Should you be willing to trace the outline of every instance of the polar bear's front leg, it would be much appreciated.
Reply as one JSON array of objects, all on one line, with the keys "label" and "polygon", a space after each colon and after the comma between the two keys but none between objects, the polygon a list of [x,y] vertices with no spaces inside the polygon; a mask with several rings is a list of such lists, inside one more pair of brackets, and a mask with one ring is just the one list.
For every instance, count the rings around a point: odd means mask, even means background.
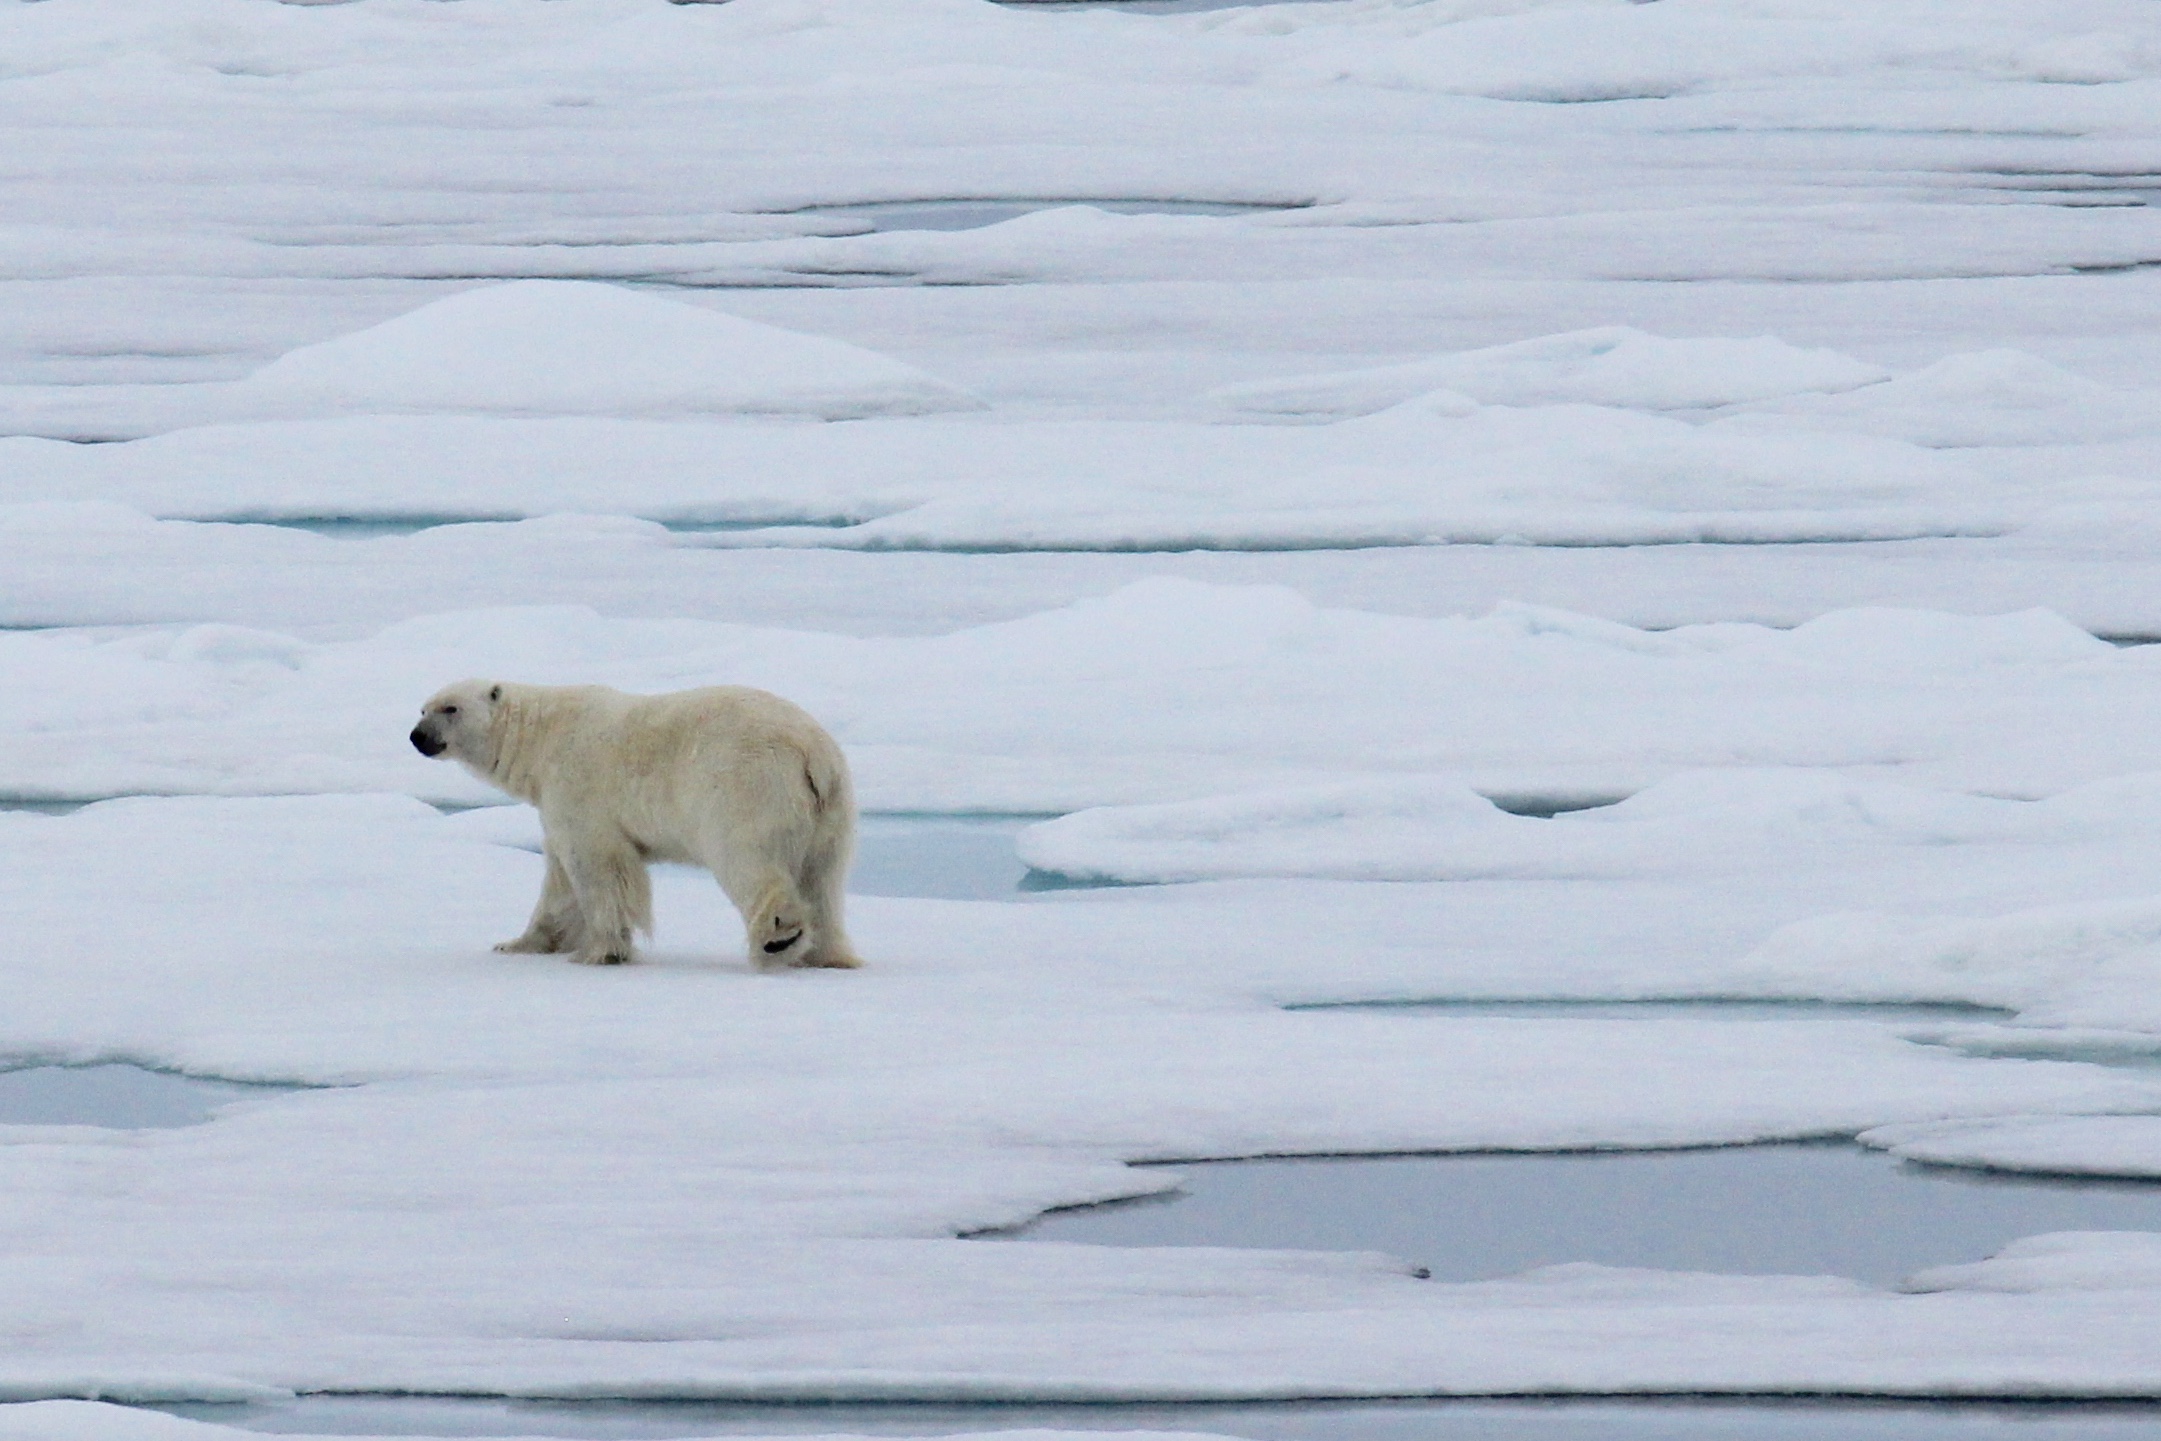
[{"label": "polar bear's front leg", "polygon": [[650,879],[643,859],[627,842],[571,852],[564,857],[564,866],[582,923],[582,933],[571,959],[579,964],[608,965],[628,963],[634,956],[632,930],[651,925]]},{"label": "polar bear's front leg", "polygon": [[524,933],[517,938],[495,945],[496,952],[528,954],[554,954],[576,949],[583,926],[569,877],[551,847],[546,847],[546,874],[542,893]]}]

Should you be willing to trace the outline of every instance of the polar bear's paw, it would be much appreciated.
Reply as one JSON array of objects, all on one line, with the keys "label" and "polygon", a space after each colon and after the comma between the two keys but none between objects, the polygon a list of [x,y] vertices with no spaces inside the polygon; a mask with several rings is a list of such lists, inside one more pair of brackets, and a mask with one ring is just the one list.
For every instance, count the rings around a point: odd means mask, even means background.
[{"label": "polar bear's paw", "polygon": [[493,948],[496,953],[513,954],[555,954],[565,949],[558,938],[547,935],[539,935],[529,932],[519,937],[496,944]]},{"label": "polar bear's paw", "polygon": [[569,958],[577,964],[596,966],[624,965],[633,959],[631,947],[626,943],[611,946],[580,949]]},{"label": "polar bear's paw", "polygon": [[801,901],[790,886],[776,880],[761,889],[747,916],[749,940],[753,950],[753,959],[763,966],[785,966],[798,964],[807,949],[809,926]]}]

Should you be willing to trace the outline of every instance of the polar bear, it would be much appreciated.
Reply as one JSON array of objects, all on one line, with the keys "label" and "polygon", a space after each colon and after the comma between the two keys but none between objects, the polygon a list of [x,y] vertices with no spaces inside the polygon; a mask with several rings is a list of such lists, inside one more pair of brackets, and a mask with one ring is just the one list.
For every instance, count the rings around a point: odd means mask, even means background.
[{"label": "polar bear", "polygon": [[632,931],[652,931],[649,861],[694,863],[710,870],[746,922],[751,959],[761,966],[859,967],[843,925],[843,888],[853,853],[856,813],[850,772],[838,744],[811,716],[779,696],[742,686],[720,686],[652,696],[630,695],[600,686],[556,687],[465,679],[428,699],[409,740],[424,756],[456,758],[473,774],[539,809],[547,867],[543,890],[524,935],[495,947],[500,952],[568,953],[580,964],[620,964],[633,958]]}]

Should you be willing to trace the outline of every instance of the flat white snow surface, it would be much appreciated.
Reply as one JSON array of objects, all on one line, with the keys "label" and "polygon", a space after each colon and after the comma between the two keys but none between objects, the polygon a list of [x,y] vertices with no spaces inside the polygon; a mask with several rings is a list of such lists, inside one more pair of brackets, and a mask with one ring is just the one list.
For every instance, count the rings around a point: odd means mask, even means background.
[{"label": "flat white snow surface", "polygon": [[[2047,1234],[1879,1290],[1848,1279],[1560,1268],[1450,1285],[1375,1253],[988,1244],[964,1233],[1177,1184],[1127,1162],[1306,1153],[1647,1148],[1839,1136],[1939,1167],[2161,1180],[2161,646],[2161,570],[2161,19],[2144,0],[1323,0],[1164,15],[937,0],[0,1],[0,1064],[128,1062],[213,1079],[284,1082],[173,1130],[0,1124],[0,1402],[0,1437],[194,1438],[231,1432],[88,1402],[249,1400],[316,1390],[571,1398],[1087,1401],[1688,1392],[2161,1398],[2161,1235]],[[757,974],[710,879],[664,868],[642,963],[596,970],[487,948],[518,930],[541,882],[537,820],[404,740],[424,696],[463,675],[651,690],[744,682],[802,702],[844,742],[869,810],[1028,817],[1017,851],[1048,888],[981,900],[857,896],[849,915],[866,971]],[[1999,1020],[1313,1008],[1299,1003],[1456,999],[1967,1002]]]}]

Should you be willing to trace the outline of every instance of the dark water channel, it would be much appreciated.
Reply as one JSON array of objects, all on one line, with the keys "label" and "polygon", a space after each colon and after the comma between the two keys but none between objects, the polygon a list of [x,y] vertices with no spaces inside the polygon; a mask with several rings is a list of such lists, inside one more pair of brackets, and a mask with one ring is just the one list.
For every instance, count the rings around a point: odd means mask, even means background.
[{"label": "dark water channel", "polygon": [[124,1062],[84,1065],[30,1065],[0,1070],[0,1125],[81,1125],[123,1129],[167,1128],[195,1125],[207,1120],[218,1107],[234,1101],[280,1094],[294,1087],[218,1080],[150,1069]]},{"label": "dark water channel", "polygon": [[70,814],[94,802],[87,800],[34,798],[30,797],[0,797],[0,811],[14,811],[55,816]]},{"label": "dark water channel", "polygon": [[860,818],[857,853],[849,884],[850,893],[872,896],[978,900],[1010,899],[1027,892],[1081,888],[1084,884],[1030,869],[1014,852],[1020,831],[1050,816],[989,816],[874,814]]},{"label": "dark water channel", "polygon": [[1053,1212],[1006,1238],[1122,1246],[1211,1246],[1386,1251],[1449,1281],[1490,1279],[1566,1262],[1736,1274],[1837,1275],[1887,1287],[1925,1267],[1981,1260],[2015,1238],[2053,1231],[2161,1230],[2161,1183],[2019,1176],[1915,1165],[1848,1143],[1814,1143],[1646,1152],[1491,1154],[1280,1158],[1176,1165],[1183,1190],[1170,1196]]}]

